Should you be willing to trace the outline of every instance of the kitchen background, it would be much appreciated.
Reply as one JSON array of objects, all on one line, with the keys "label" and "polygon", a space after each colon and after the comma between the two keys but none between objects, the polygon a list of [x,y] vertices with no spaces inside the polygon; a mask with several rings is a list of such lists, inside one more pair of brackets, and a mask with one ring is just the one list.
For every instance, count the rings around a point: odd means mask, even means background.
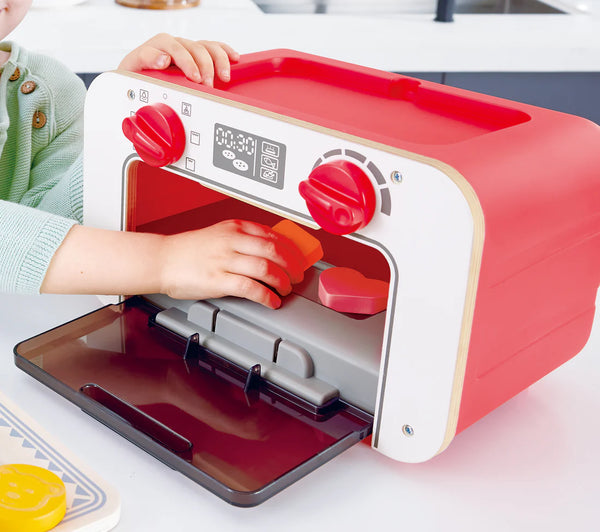
[{"label": "kitchen background", "polygon": [[[128,51],[156,33],[163,31],[190,38],[216,39],[231,43],[240,53],[275,48],[291,48],[508,98],[583,116],[600,123],[600,0],[410,0],[202,0],[197,7],[170,10],[134,9],[119,5],[111,0],[34,0],[33,7],[23,23],[10,37],[32,49],[42,50],[60,59],[90,83],[96,73],[114,68]],[[451,22],[435,22],[441,8]]]}]

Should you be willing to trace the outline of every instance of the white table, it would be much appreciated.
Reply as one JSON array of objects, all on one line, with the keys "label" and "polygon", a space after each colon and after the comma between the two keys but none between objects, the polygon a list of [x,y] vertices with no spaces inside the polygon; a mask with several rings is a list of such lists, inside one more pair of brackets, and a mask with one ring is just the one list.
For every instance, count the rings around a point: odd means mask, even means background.
[{"label": "white table", "polygon": [[600,493],[600,321],[596,322],[590,342],[578,356],[459,435],[445,452],[426,463],[410,465],[394,462],[361,443],[256,508],[242,509],[232,507],[87,416],[79,409],[14,366],[11,352],[15,343],[100,306],[95,297],[0,295],[0,389],[119,491],[123,503],[118,531],[212,530],[229,531],[311,530],[316,531],[394,530],[463,532],[530,531],[562,532],[566,530],[589,531],[597,529]]}]

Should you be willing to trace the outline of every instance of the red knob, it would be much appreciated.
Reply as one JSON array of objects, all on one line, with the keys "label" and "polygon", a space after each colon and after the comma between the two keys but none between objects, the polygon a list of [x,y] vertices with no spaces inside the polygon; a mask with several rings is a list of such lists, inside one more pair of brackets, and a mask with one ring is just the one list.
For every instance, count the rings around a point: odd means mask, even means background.
[{"label": "red knob", "polygon": [[133,143],[138,154],[145,162],[152,166],[161,167],[177,161],[182,155],[185,147],[186,137],[184,127],[181,120],[175,111],[167,105],[162,103],[157,103],[140,108],[134,115],[123,120],[122,127],[125,136]]},{"label": "red knob", "polygon": [[310,213],[314,219],[322,228],[331,233],[340,235],[351,233],[367,225],[371,220],[375,211],[376,197],[372,184],[365,172],[352,162],[344,160],[336,160],[322,164],[315,168],[310,174],[307,180],[301,182],[299,186],[299,192],[306,202]]}]

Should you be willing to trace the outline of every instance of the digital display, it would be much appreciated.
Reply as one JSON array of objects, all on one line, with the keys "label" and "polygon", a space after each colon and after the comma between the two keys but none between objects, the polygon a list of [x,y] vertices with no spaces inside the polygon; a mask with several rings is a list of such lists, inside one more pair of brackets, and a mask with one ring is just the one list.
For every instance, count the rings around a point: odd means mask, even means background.
[{"label": "digital display", "polygon": [[228,126],[216,123],[214,129],[213,165],[217,167],[279,189],[283,188],[286,148],[284,144]]},{"label": "digital display", "polygon": [[232,150],[238,153],[253,156],[256,151],[257,139],[243,132],[234,133],[230,128],[226,129],[222,126],[217,126],[215,129],[215,142],[217,146]]}]

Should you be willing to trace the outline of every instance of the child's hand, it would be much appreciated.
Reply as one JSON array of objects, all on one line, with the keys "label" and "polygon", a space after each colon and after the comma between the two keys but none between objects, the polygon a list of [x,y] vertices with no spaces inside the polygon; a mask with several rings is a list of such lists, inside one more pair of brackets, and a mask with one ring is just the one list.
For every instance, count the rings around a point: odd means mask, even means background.
[{"label": "child's hand", "polygon": [[231,295],[249,299],[272,308],[280,307],[280,298],[267,285],[283,295],[291,293],[291,285],[302,280],[305,257],[292,241],[268,227],[247,221],[229,220],[201,229],[168,236],[154,234],[106,230],[87,226],[74,225],[52,259],[41,288],[41,293],[128,295],[160,292],[179,299],[203,299]]},{"label": "child's hand", "polygon": [[162,70],[173,64],[180,68],[187,78],[195,82],[212,86],[215,74],[224,82],[230,81],[230,63],[239,60],[239,54],[227,44],[213,41],[196,41],[175,37],[165,33],[161,33],[155,36],[131,52],[123,59],[118,68],[123,70],[136,71],[147,69]]},{"label": "child's hand", "polygon": [[159,260],[161,292],[175,298],[186,299],[204,299],[231,295],[249,299],[272,308],[278,308],[281,303],[280,298],[264,284],[273,288],[282,295],[290,294],[293,284],[301,281],[303,277],[304,256],[292,241],[269,228],[252,222],[236,220],[228,220],[206,228],[166,237]]}]

